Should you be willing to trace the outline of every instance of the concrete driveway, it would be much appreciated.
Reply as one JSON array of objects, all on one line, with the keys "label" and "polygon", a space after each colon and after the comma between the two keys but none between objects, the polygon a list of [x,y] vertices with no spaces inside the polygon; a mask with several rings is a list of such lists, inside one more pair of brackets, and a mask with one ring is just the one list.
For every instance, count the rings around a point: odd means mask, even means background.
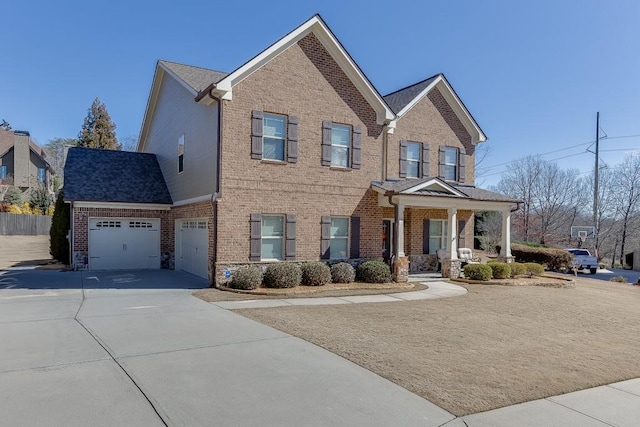
[{"label": "concrete driveway", "polygon": [[113,426],[296,425],[439,426],[453,419],[452,415],[402,388],[342,358],[311,344],[192,297],[189,288],[204,287],[204,281],[188,274],[173,271],[96,273],[20,270],[0,272],[0,400],[3,424],[15,426]]}]

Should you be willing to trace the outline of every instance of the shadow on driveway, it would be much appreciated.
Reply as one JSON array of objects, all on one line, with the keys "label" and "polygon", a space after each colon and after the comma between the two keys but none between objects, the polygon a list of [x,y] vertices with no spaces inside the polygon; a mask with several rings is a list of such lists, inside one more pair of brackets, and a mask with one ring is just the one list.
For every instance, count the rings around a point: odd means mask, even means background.
[{"label": "shadow on driveway", "polygon": [[0,270],[0,289],[203,289],[209,286],[208,281],[204,279],[182,271],[166,270],[133,270],[111,271],[57,271],[32,269],[24,270]]}]

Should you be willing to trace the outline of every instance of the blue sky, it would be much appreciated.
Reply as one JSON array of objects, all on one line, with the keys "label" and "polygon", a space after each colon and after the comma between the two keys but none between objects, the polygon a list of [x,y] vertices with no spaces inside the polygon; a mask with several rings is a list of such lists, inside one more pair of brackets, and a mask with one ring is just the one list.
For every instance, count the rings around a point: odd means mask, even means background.
[{"label": "blue sky", "polygon": [[[0,119],[7,119],[15,129],[27,130],[42,146],[54,137],[76,137],[90,104],[96,95],[106,104],[121,139],[139,132],[157,59],[164,59],[230,72],[314,14],[319,12],[382,95],[443,71],[487,135],[492,151],[484,166],[506,163],[525,155],[545,153],[595,140],[595,112],[601,111],[601,127],[610,137],[640,134],[640,2],[635,0],[615,1],[400,1],[243,1],[116,1],[100,2],[72,1],[11,1],[4,5],[0,36]],[[615,165],[632,148],[640,147],[640,137],[603,140],[601,144],[603,151],[601,157],[606,164]],[[563,167],[574,167],[588,173],[593,164],[593,154],[582,153],[588,146],[584,145],[544,156],[548,159],[574,155],[557,161]],[[481,184],[488,186],[498,181],[504,165],[493,168]]]}]

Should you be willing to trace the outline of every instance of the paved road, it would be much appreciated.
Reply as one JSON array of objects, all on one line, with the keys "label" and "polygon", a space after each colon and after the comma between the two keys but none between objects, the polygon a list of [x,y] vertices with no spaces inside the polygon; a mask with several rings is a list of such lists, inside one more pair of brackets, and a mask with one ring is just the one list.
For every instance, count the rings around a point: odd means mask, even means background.
[{"label": "paved road", "polygon": [[588,270],[584,270],[578,273],[578,277],[608,281],[612,278],[620,276],[624,277],[628,283],[637,283],[640,276],[640,272],[631,270],[608,268],[610,269],[598,269],[597,274],[589,274]]},{"label": "paved road", "polygon": [[26,270],[22,271],[0,271],[0,409],[4,426],[122,426],[288,425],[439,426],[453,419],[452,415],[402,388],[350,362],[311,344],[192,297],[186,288],[205,286],[201,280],[180,272],[68,273]]}]

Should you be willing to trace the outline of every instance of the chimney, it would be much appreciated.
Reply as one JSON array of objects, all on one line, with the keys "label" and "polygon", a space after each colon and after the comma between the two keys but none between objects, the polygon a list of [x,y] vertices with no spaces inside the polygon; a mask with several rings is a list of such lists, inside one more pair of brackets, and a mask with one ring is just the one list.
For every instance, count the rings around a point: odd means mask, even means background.
[{"label": "chimney", "polygon": [[16,130],[14,133],[14,185],[20,187],[29,187],[30,185],[29,179],[30,175],[30,136],[29,132]]}]

